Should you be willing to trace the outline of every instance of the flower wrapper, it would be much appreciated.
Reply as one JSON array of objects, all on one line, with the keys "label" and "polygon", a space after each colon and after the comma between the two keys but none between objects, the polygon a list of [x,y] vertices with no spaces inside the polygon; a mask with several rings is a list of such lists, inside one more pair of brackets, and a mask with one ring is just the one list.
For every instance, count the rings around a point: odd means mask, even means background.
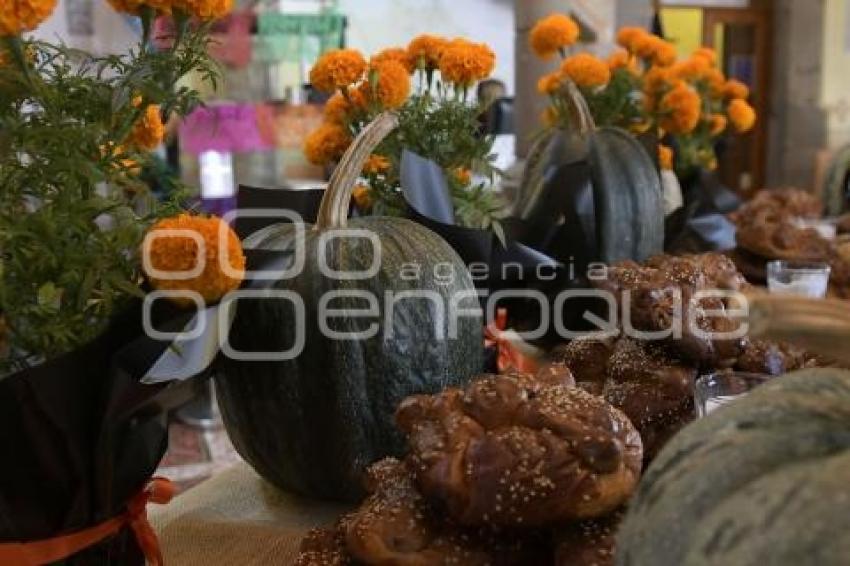
[{"label": "flower wrapper", "polygon": [[[516,289],[525,287],[536,279],[535,274],[539,269],[558,270],[560,266],[553,258],[515,240],[512,235],[523,230],[516,222],[505,222],[506,240],[503,244],[492,230],[462,227],[456,224],[447,182],[441,168],[434,162],[405,150],[401,161],[401,189],[408,206],[409,218],[422,224],[442,237],[451,245],[467,265],[484,263],[488,268],[487,279],[474,277],[476,287],[493,292],[502,289]],[[507,263],[520,265],[520,269],[503,269]]]},{"label": "flower wrapper", "polygon": [[672,253],[700,253],[710,251],[725,251],[735,248],[735,226],[726,216],[741,205],[742,201],[736,194],[720,183],[715,173],[701,169],[681,180],[684,205],[669,216],[665,222],[665,251]]},{"label": "flower wrapper", "polygon": [[[237,196],[238,211],[259,210],[268,211],[278,209],[288,210],[300,215],[304,222],[311,224],[315,222],[325,189],[303,189],[299,190],[280,188],[265,188],[239,185]],[[286,220],[274,216],[262,217],[240,214],[236,219],[234,229],[239,237],[243,240],[255,232],[268,226]]]},{"label": "flower wrapper", "polygon": [[[143,488],[153,474],[165,452],[167,441],[166,411],[178,406],[190,398],[191,382],[145,385],[140,382],[149,367],[170,345],[145,336],[141,323],[141,304],[134,305],[115,320],[99,338],[71,352],[0,380],[0,441],[9,460],[0,470],[0,543],[37,541],[86,529],[125,512],[126,503]],[[66,564],[144,564],[132,533],[127,530],[68,559]],[[170,305],[154,304],[153,319],[160,330],[181,328],[189,315],[177,313]]]}]

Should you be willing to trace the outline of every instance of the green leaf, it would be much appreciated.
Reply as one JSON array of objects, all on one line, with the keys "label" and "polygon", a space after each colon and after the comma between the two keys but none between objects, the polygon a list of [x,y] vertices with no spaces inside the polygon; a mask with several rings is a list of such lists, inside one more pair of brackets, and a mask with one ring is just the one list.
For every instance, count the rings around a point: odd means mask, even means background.
[{"label": "green leaf", "polygon": [[45,311],[54,312],[58,311],[60,307],[61,295],[61,290],[57,288],[53,282],[50,281],[40,286],[37,293],[37,304],[45,310]]}]

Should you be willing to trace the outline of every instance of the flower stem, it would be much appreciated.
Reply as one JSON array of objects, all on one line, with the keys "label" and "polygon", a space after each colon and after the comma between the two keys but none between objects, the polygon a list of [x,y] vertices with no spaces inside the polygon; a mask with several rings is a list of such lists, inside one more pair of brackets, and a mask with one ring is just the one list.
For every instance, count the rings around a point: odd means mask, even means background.
[{"label": "flower stem", "polygon": [[18,36],[7,36],[2,38],[11,56],[24,78],[27,85],[34,89],[35,86],[32,77],[31,71],[27,61],[22,39]]},{"label": "flower stem", "polygon": [[155,17],[154,10],[149,6],[143,5],[140,10],[140,18],[141,20],[143,33],[141,42],[143,50],[146,49],[151,39],[152,28]]}]

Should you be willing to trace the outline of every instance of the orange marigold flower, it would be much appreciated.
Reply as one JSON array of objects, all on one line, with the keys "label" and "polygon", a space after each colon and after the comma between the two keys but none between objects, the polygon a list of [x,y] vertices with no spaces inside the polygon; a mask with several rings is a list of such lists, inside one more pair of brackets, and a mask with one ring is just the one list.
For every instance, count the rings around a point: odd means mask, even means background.
[{"label": "orange marigold flower", "polygon": [[325,104],[323,113],[325,121],[332,123],[341,124],[346,123],[352,110],[352,105],[341,92],[337,92],[329,98]]},{"label": "orange marigold flower", "polygon": [[705,58],[701,57],[693,57],[675,64],[672,68],[673,75],[681,80],[692,81],[699,80],[705,78],[709,73],[711,68]]},{"label": "orange marigold flower", "polygon": [[680,83],[669,92],[663,96],[659,104],[659,111],[663,114],[660,124],[663,129],[674,134],[687,134],[694,130],[699,122],[701,111],[701,100],[699,94],[693,89],[684,83]]},{"label": "orange marigold flower", "polygon": [[366,110],[368,107],[372,97],[371,91],[371,87],[368,81],[364,81],[352,89],[348,91],[349,98],[353,109],[357,111]]},{"label": "orange marigold flower", "polygon": [[371,209],[373,204],[373,200],[370,187],[363,184],[359,184],[352,190],[352,199],[359,210],[365,212]]},{"label": "orange marigold flower", "polygon": [[649,33],[645,33],[637,36],[632,40],[632,51],[638,56],[644,59],[650,59],[654,54],[663,40],[657,36]]},{"label": "orange marigold flower", "polygon": [[696,49],[692,55],[692,57],[703,58],[709,65],[713,67],[717,65],[717,54],[715,50],[711,48],[707,47],[701,47]]},{"label": "orange marigold flower", "polygon": [[165,127],[161,119],[160,108],[158,105],[148,105],[145,109],[141,116],[134,125],[128,139],[129,144],[141,149],[152,150],[156,148],[161,144],[165,134]]},{"label": "orange marigold flower", "polygon": [[640,39],[650,34],[645,29],[638,27],[623,27],[618,31],[616,39],[617,43],[631,52],[634,53],[636,48],[636,44]]},{"label": "orange marigold flower", "polygon": [[673,152],[672,148],[662,144],[658,144],[658,157],[659,165],[662,170],[673,170]]},{"label": "orange marigold flower", "polygon": [[727,111],[731,124],[738,133],[743,133],[752,129],[755,124],[757,116],[755,110],[744,100],[740,98],[735,98],[729,105]]},{"label": "orange marigold flower", "polygon": [[453,169],[452,173],[457,181],[463,186],[467,186],[471,183],[472,175],[470,169],[463,167],[458,167]]},{"label": "orange marigold flower", "polygon": [[561,67],[561,72],[575,82],[578,86],[590,88],[606,85],[610,81],[611,73],[609,66],[602,60],[588,53],[581,53],[565,59]]},{"label": "orange marigold flower", "polygon": [[643,78],[644,86],[644,91],[648,93],[657,93],[664,89],[668,86],[672,84],[675,80],[671,69],[663,67],[653,66],[645,73]]},{"label": "orange marigold flower", "polygon": [[715,98],[722,98],[724,95],[724,90],[726,82],[724,74],[718,68],[711,68],[705,75],[704,79],[708,85],[711,96]]},{"label": "orange marigold flower", "polygon": [[449,42],[445,47],[440,58],[439,69],[445,81],[467,87],[490,76],[495,65],[495,54],[488,45],[480,43],[473,43],[460,37]]},{"label": "orange marigold flower", "polygon": [[677,58],[677,49],[672,43],[659,39],[655,46],[655,49],[652,55],[652,60],[654,64],[660,67],[668,67],[674,64]]},{"label": "orange marigold flower", "polygon": [[628,67],[631,61],[631,55],[625,49],[618,49],[609,55],[607,62],[611,70]]},{"label": "orange marigold flower", "polygon": [[391,60],[400,63],[410,74],[417,69],[411,62],[406,49],[399,47],[393,47],[391,48],[387,48],[371,56],[369,63],[369,67],[373,68],[385,61]]},{"label": "orange marigold flower", "polygon": [[621,49],[612,53],[608,58],[607,63],[612,72],[621,69],[625,69],[633,75],[638,76],[641,74],[637,59],[631,55],[628,51]]},{"label": "orange marigold flower", "polygon": [[726,99],[732,100],[739,99],[746,100],[750,95],[749,87],[745,84],[735,79],[731,79],[726,82],[723,89],[723,93]]},{"label": "orange marigold flower", "polygon": [[308,161],[316,165],[325,165],[340,158],[353,141],[350,132],[339,124],[325,122],[307,136],[304,145],[304,153]]},{"label": "orange marigold flower", "polygon": [[445,38],[433,35],[423,34],[413,39],[407,46],[407,56],[409,66],[414,69],[422,69],[428,71],[432,71],[438,68],[442,52],[448,42]]},{"label": "orange marigold flower", "polygon": [[386,60],[377,64],[373,69],[374,77],[372,87],[378,102],[385,108],[397,108],[403,105],[410,94],[411,84],[410,77],[406,69],[400,62],[393,60]]},{"label": "orange marigold flower", "polygon": [[716,136],[722,133],[726,130],[728,122],[726,117],[721,114],[712,114],[709,118],[709,131],[712,136]]},{"label": "orange marigold flower", "polygon": [[[222,18],[232,11],[233,7],[233,0],[172,0],[173,8],[180,10],[202,20],[214,20]],[[151,2],[151,0],[145,0],[145,2]]]},{"label": "orange marigold flower", "polygon": [[51,15],[56,5],[56,0],[3,0],[0,4],[0,36],[14,36],[34,29]]},{"label": "orange marigold flower", "polygon": [[101,157],[111,157],[115,160],[111,165],[114,170],[124,170],[119,173],[128,173],[132,175],[139,175],[141,168],[138,162],[127,154],[127,149],[122,145],[111,142],[100,147]]},{"label": "orange marigold flower", "polygon": [[[244,277],[245,267],[245,258],[240,240],[232,229],[218,217],[204,217],[184,214],[160,220],[149,231],[143,251],[147,256],[144,263],[146,269],[152,267],[156,272],[147,274],[150,283],[156,290],[173,291],[193,291],[199,293],[206,303],[215,302],[234,289],[238,288]],[[197,276],[187,279],[166,277],[169,271],[179,276],[181,272],[190,272],[198,267],[200,261],[203,268]],[[186,306],[194,304],[190,298],[171,298],[174,302]],[[179,230],[194,234],[194,237],[165,231]],[[226,256],[222,257],[222,247],[226,249]],[[199,246],[198,238],[204,245]],[[225,262],[228,269],[223,269]]]},{"label": "orange marigold flower", "polygon": [[532,49],[541,59],[549,59],[564,49],[576,43],[580,34],[580,28],[572,18],[564,14],[554,13],[536,22],[529,33],[529,41]]},{"label": "orange marigold flower", "polygon": [[384,156],[376,154],[371,154],[364,165],[363,170],[364,174],[379,174],[388,170],[391,164],[389,159]]},{"label": "orange marigold flower", "polygon": [[552,94],[559,90],[562,83],[562,78],[561,74],[557,72],[553,72],[545,75],[540,78],[537,83],[537,89],[540,94]]},{"label": "orange marigold flower", "polygon": [[310,80],[314,88],[322,92],[331,93],[338,89],[345,88],[359,81],[366,70],[367,66],[366,60],[359,51],[352,49],[335,49],[327,52],[321,56],[310,71]]}]

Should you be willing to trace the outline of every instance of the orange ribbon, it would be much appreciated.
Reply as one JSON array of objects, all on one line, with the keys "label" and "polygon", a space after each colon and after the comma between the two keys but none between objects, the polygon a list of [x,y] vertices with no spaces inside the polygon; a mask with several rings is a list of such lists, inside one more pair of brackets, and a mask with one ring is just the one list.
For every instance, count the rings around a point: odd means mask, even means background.
[{"label": "orange ribbon", "polygon": [[165,478],[155,477],[147,485],[143,491],[131,499],[124,514],[106,521],[96,526],[70,534],[39,541],[27,542],[0,543],[0,564],[12,566],[37,566],[65,559],[119,532],[125,526],[129,524],[148,563],[153,566],[163,566],[163,559],[159,542],[147,516],[146,507],[148,503],[167,504],[174,497],[176,489],[173,483]]},{"label": "orange ribbon", "polygon": [[496,314],[495,320],[486,326],[484,331],[485,347],[497,347],[497,368],[500,374],[510,370],[514,370],[526,373],[533,373],[537,371],[538,365],[536,361],[519,351],[513,343],[504,337],[503,332],[507,326],[507,310],[503,308],[498,308]]}]

